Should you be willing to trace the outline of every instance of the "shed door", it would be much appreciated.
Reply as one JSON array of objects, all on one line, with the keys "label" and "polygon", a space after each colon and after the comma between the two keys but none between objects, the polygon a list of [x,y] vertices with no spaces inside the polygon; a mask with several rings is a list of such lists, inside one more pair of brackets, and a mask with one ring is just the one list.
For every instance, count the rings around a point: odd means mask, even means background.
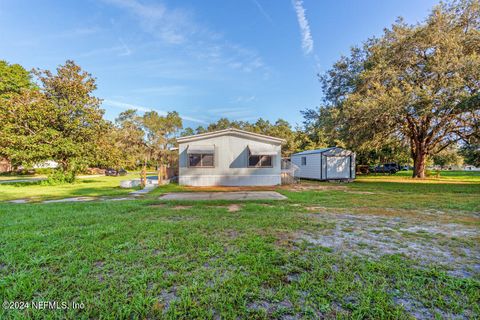
[{"label": "shed door", "polygon": [[342,156],[342,157],[330,156],[326,157],[327,161],[327,172],[326,179],[350,179],[350,157],[346,157]]}]

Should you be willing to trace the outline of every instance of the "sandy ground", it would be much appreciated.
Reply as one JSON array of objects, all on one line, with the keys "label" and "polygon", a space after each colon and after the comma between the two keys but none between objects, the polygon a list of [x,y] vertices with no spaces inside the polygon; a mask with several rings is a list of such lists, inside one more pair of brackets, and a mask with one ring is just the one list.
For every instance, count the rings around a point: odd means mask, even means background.
[{"label": "sandy ground", "polygon": [[457,221],[463,217],[450,219],[446,217],[437,220],[430,212],[418,212],[417,216],[412,213],[403,216],[353,213],[329,213],[312,210],[311,214],[306,213],[312,220],[333,224],[335,228],[303,231],[298,234],[296,241],[305,241],[311,244],[330,248],[344,255],[355,255],[373,258],[378,258],[386,254],[402,254],[410,258],[417,260],[422,264],[439,264],[448,268],[451,275],[462,277],[469,277],[480,274],[480,231],[478,227],[479,215],[474,213],[470,214],[464,214],[463,220],[476,223],[457,223],[447,222],[448,220]]}]

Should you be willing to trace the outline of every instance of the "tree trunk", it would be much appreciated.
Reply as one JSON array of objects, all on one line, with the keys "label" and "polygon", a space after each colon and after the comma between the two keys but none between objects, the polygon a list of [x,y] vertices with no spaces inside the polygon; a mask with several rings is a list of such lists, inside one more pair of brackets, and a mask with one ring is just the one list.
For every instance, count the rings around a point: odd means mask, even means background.
[{"label": "tree trunk", "polygon": [[413,178],[421,178],[421,179],[425,178],[426,160],[427,156],[426,153],[421,150],[417,152],[414,158],[414,165]]},{"label": "tree trunk", "polygon": [[163,183],[163,164],[161,163],[159,163],[158,168],[158,186],[162,185]]},{"label": "tree trunk", "polygon": [[145,188],[146,184],[146,161],[145,159],[143,166],[142,165],[141,178],[141,187],[142,189]]}]

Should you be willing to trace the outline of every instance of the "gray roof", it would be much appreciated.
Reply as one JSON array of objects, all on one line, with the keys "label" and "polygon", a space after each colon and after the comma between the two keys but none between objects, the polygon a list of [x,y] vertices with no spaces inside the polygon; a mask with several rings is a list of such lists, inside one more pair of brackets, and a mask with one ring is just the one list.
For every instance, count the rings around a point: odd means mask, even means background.
[{"label": "gray roof", "polygon": [[325,148],[313,150],[309,150],[298,153],[293,154],[292,156],[304,155],[315,154],[323,154],[326,156],[349,156],[355,153],[352,151],[337,147],[328,147],[330,148]]},{"label": "gray roof", "polygon": [[328,148],[324,148],[312,150],[308,150],[301,152],[293,154],[291,155],[304,155],[313,154],[322,153],[330,150],[335,148],[337,147],[330,147]]},{"label": "gray roof", "polygon": [[177,138],[177,143],[185,143],[191,141],[199,140],[212,137],[231,134],[235,134],[247,138],[254,138],[267,141],[271,143],[276,143],[281,144],[286,143],[285,139],[264,135],[234,128],[229,128],[222,130],[216,131],[199,134]]}]

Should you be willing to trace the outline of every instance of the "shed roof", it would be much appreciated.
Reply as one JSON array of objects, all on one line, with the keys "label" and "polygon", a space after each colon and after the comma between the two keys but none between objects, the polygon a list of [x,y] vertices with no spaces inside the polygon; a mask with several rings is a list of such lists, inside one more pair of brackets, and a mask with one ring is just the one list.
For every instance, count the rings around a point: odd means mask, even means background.
[{"label": "shed roof", "polygon": [[234,128],[227,129],[211,132],[183,137],[178,138],[177,141],[179,143],[184,143],[192,141],[200,140],[213,137],[225,135],[236,135],[241,136],[247,138],[252,138],[263,141],[278,144],[282,144],[286,142],[284,139],[279,138],[265,135],[251,132]]},{"label": "shed roof", "polygon": [[301,152],[293,154],[291,155],[304,155],[313,154],[322,153],[330,150],[336,147],[330,147],[328,148],[323,148],[312,150],[308,150]]},{"label": "shed roof", "polygon": [[324,148],[312,150],[308,150],[301,152],[293,154],[292,155],[292,156],[305,155],[313,154],[326,153],[326,156],[330,156],[337,155],[341,156],[344,155],[349,155],[353,153],[353,152],[342,148],[336,147],[330,147],[328,148]]}]

